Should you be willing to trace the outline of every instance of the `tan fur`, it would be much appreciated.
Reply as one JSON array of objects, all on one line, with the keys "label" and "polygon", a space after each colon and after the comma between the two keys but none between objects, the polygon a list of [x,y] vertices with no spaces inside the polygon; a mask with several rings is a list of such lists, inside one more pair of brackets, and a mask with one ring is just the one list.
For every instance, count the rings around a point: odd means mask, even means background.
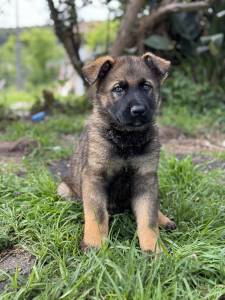
[{"label": "tan fur", "polygon": [[[121,140],[117,145],[118,130],[117,125],[111,125],[111,120],[106,112],[108,105],[115,102],[112,92],[112,87],[117,81],[124,80],[128,81],[131,88],[137,86],[144,78],[152,83],[152,92],[157,106],[159,101],[160,79],[154,68],[160,68],[160,72],[168,69],[168,62],[159,59],[155,56],[151,56],[155,64],[152,71],[145,61],[145,57],[125,57],[113,58],[109,56],[100,58],[84,67],[84,74],[90,84],[96,83],[95,94],[93,98],[93,111],[81,136],[71,160],[69,177],[65,178],[58,188],[59,195],[65,197],[72,196],[82,200],[85,220],[83,243],[84,248],[92,247],[99,248],[108,234],[109,209],[125,205],[123,201],[126,197],[136,217],[138,235],[141,249],[145,251],[154,251],[159,252],[161,248],[157,245],[159,234],[158,225],[167,225],[168,218],[159,211],[157,170],[160,150],[160,145],[157,127],[154,122],[145,131],[142,127],[135,130],[129,127],[119,129],[120,134],[126,141]],[[118,191],[121,195],[127,183],[122,181],[118,186],[117,175],[122,180],[125,173],[133,177],[132,195],[115,199],[113,197]],[[132,153],[137,147],[137,143],[143,153]],[[110,187],[114,182],[115,190],[111,191]],[[140,141],[136,143],[136,134]],[[132,140],[131,148],[129,141]],[[126,134],[130,136],[127,140]]]},{"label": "tan fur", "polygon": [[[105,200],[100,190],[96,190],[95,184],[90,176],[84,176],[83,187],[83,203],[85,223],[84,230],[84,236],[83,241],[85,247],[94,247],[99,248],[103,242],[104,238],[106,238],[108,234],[108,215],[105,204]],[[98,217],[98,211],[99,207],[101,209],[102,215]]]},{"label": "tan fur", "polygon": [[66,199],[70,199],[72,196],[72,192],[70,188],[69,188],[65,182],[61,182],[58,187],[57,190],[57,194],[62,197]]},{"label": "tan fur", "polygon": [[104,56],[96,59],[95,62],[91,62],[85,66],[83,68],[83,73],[85,77],[89,84],[93,84],[96,81],[100,70],[106,63],[113,64],[114,60],[111,56]]},{"label": "tan fur", "polygon": [[159,210],[158,213],[158,219],[159,225],[164,226],[170,223],[172,223],[172,221]]},{"label": "tan fur", "polygon": [[143,251],[150,251],[158,253],[160,252],[160,248],[157,243],[158,242],[159,234],[158,226],[152,227],[149,223],[149,211],[151,211],[151,204],[148,200],[147,198],[143,197],[142,198],[137,200],[134,206],[134,211],[136,216],[137,224],[137,230],[140,246]]},{"label": "tan fur", "polygon": [[84,213],[85,221],[84,232],[84,236],[83,241],[85,245],[85,247],[91,247],[100,248],[105,237],[106,238],[107,238],[108,232],[108,220],[106,219],[103,224],[98,224],[95,212],[91,210],[87,203],[84,202]]},{"label": "tan fur", "polygon": [[145,54],[144,53],[143,58],[146,59],[150,62],[150,61],[156,66],[157,66],[161,73],[162,74],[161,83],[165,82],[164,81],[167,77],[168,73],[168,69],[169,69],[171,64],[170,61],[164,59],[157,56],[152,53],[149,52]]}]

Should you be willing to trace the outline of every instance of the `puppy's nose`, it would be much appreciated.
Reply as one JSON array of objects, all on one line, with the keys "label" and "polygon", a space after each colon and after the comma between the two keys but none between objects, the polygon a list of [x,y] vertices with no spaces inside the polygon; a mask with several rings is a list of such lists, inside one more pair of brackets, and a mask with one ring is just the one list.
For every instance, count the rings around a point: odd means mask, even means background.
[{"label": "puppy's nose", "polygon": [[135,117],[141,116],[145,114],[145,107],[142,105],[135,105],[131,107],[130,112],[131,110],[131,114],[134,118]]}]

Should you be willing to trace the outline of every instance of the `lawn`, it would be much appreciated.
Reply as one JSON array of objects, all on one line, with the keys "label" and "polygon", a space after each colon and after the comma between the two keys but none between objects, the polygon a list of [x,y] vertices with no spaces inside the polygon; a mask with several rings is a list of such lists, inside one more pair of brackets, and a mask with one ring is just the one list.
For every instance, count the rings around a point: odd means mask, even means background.
[{"label": "lawn", "polygon": [[[26,121],[0,122],[1,137],[0,141],[12,141],[25,137],[37,142],[37,146],[18,162],[0,163],[0,270],[0,299],[37,299],[41,300],[70,299],[104,299],[169,300],[173,299],[208,300],[215,300],[225,293],[225,197],[224,170],[219,168],[210,170],[203,164],[194,164],[190,155],[177,158],[163,149],[160,162],[159,175],[161,205],[162,211],[174,219],[178,228],[170,233],[161,230],[161,242],[164,252],[156,258],[153,254],[141,253],[138,243],[134,218],[128,214],[115,215],[112,219],[109,239],[100,251],[92,250],[83,254],[80,248],[83,226],[83,213],[81,203],[65,201],[56,195],[56,188],[58,179],[57,174],[52,175],[49,169],[49,164],[68,158],[72,151],[72,143],[68,141],[68,136],[77,135],[85,124],[86,114],[74,114],[68,115],[57,113],[48,117],[44,122],[36,124]],[[209,115],[192,115],[185,109],[179,109],[179,118],[174,118],[178,110],[169,107],[159,119],[161,124],[177,126],[186,134],[194,136],[199,133],[211,131],[213,120]],[[25,252],[28,258],[26,262],[26,270],[23,262],[15,269],[4,263],[10,251],[15,260]],[[18,172],[22,168],[23,172]]]}]

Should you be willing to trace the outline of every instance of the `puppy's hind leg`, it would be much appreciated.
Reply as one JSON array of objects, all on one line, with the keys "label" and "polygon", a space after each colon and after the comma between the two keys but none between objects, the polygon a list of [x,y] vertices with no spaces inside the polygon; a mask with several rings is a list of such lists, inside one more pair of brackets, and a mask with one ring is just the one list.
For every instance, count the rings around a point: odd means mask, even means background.
[{"label": "puppy's hind leg", "polygon": [[57,190],[57,194],[62,197],[66,199],[71,199],[72,197],[72,191],[68,185],[64,182],[63,181],[58,185]]},{"label": "puppy's hind leg", "polygon": [[167,230],[170,231],[176,229],[176,224],[172,221],[159,210],[158,211],[158,220],[159,226],[161,226]]}]

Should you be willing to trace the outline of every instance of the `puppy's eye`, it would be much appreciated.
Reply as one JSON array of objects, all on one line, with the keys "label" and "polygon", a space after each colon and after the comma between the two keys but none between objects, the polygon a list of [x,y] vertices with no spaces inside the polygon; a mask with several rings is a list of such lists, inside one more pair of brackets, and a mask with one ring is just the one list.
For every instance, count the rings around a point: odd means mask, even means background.
[{"label": "puppy's eye", "polygon": [[142,88],[146,91],[150,91],[152,89],[152,85],[148,82],[144,82],[142,85]]},{"label": "puppy's eye", "polygon": [[112,91],[115,93],[120,94],[124,92],[124,89],[121,85],[117,84],[118,85],[115,85]]}]

